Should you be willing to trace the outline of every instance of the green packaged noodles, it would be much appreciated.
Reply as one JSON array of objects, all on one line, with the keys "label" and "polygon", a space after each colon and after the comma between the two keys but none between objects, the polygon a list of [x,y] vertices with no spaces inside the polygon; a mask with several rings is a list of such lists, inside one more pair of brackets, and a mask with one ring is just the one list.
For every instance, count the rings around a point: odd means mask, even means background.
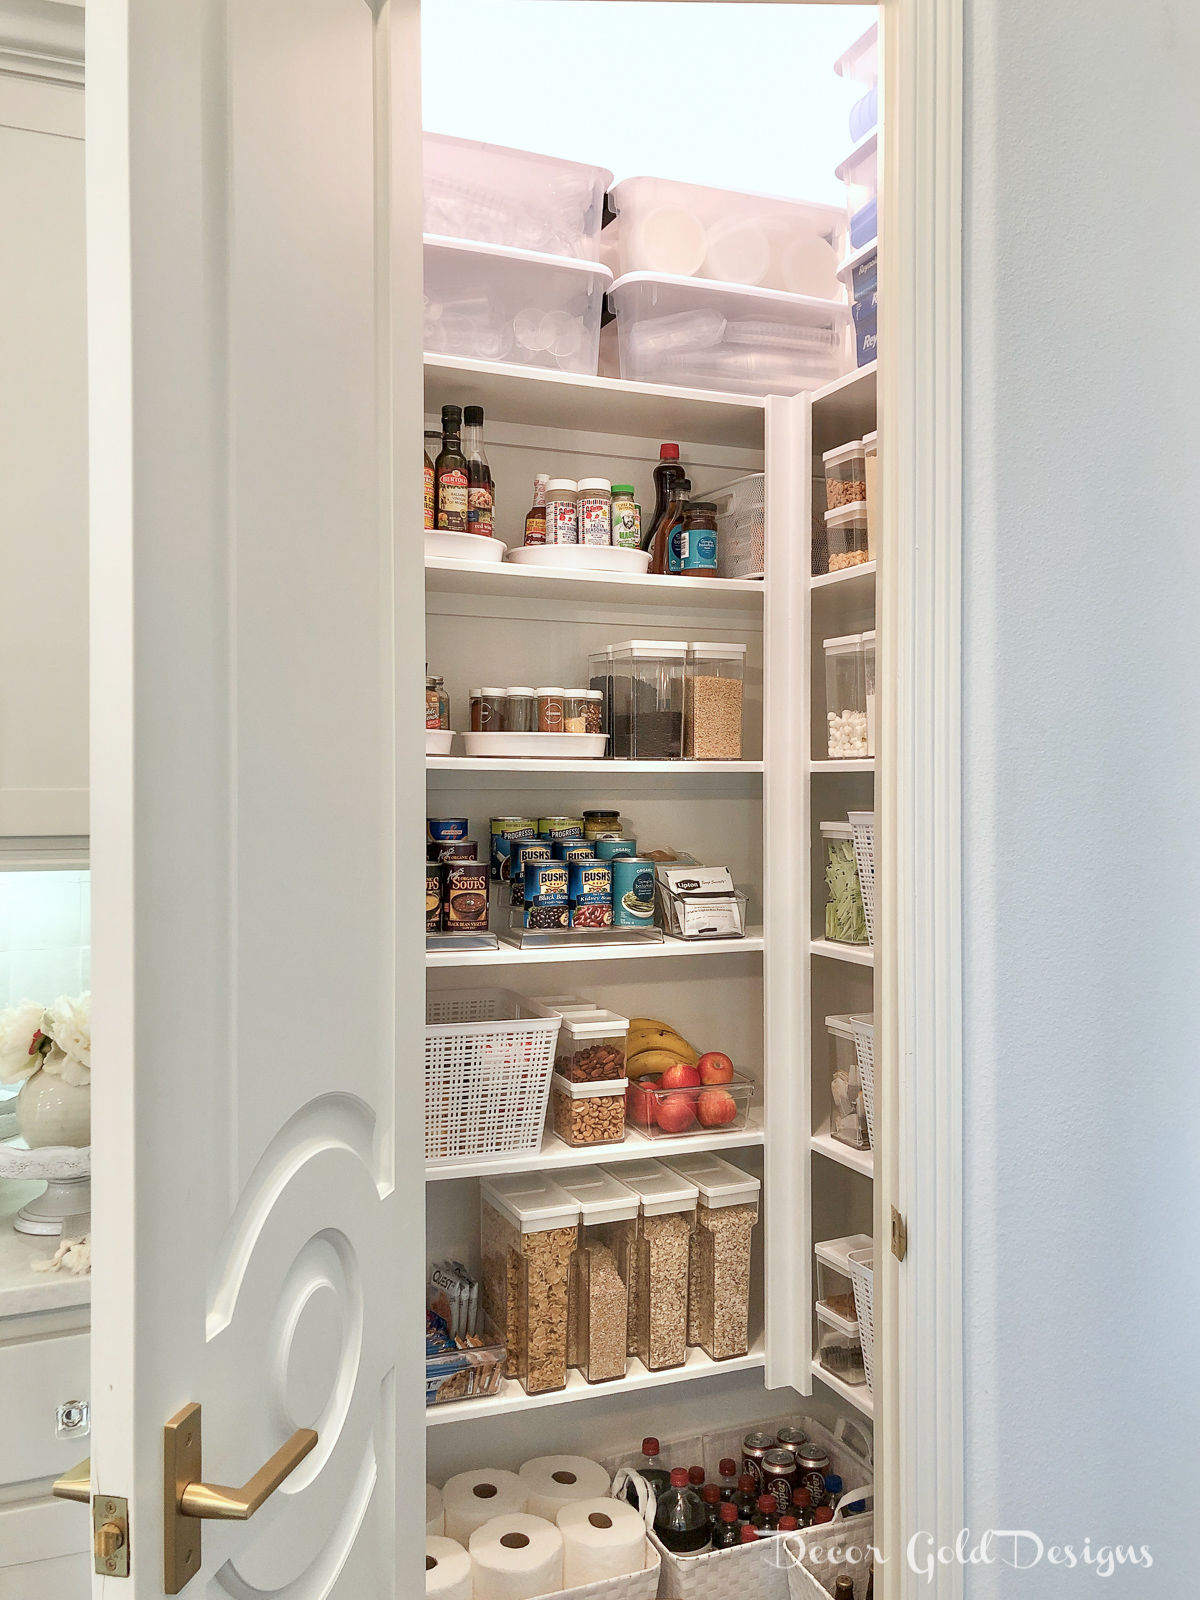
[{"label": "green packaged noodles", "polygon": [[868,942],[866,924],[851,828],[849,823],[822,822],[820,826],[825,857],[825,877],[827,889],[827,900],[825,910],[825,937],[832,941],[863,945]]}]

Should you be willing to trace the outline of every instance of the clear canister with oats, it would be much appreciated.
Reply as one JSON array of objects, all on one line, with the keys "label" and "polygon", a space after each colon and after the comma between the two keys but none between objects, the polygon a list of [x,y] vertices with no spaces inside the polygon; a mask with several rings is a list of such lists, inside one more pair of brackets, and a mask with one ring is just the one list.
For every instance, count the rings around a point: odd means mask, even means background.
[{"label": "clear canister with oats", "polygon": [[749,1348],[749,1310],[752,1236],[758,1221],[761,1183],[757,1177],[711,1153],[679,1157],[668,1163],[684,1179],[695,1184],[699,1193],[690,1269],[688,1344],[700,1346],[715,1361],[745,1355]]},{"label": "clear canister with oats", "polygon": [[717,760],[741,760],[743,748],[743,711],[746,646],[741,644],[711,643],[692,643],[688,649],[684,725],[684,757],[692,759]]},{"label": "clear canister with oats", "polygon": [[662,1162],[646,1160],[623,1163],[617,1176],[640,1196],[640,1210],[634,1247],[629,1326],[631,1350],[650,1371],[682,1366],[687,1356],[690,1255],[695,1222],[698,1187]]},{"label": "clear canister with oats", "polygon": [[594,1165],[566,1171],[558,1181],[580,1204],[579,1244],[572,1259],[569,1298],[568,1364],[579,1369],[590,1384],[624,1377],[627,1367],[628,1288],[639,1203],[638,1196],[611,1173]]}]

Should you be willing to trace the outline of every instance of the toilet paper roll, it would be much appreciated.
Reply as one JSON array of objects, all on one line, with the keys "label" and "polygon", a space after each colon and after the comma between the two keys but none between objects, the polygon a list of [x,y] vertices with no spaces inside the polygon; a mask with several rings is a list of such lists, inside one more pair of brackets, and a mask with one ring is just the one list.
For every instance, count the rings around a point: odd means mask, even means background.
[{"label": "toilet paper roll", "polygon": [[473,1580],[470,1554],[458,1542],[442,1537],[428,1536],[426,1540],[426,1567],[425,1594],[428,1600],[472,1600]]},{"label": "toilet paper roll", "polygon": [[426,1536],[441,1537],[444,1533],[444,1513],[442,1493],[436,1486],[427,1483],[426,1490]]},{"label": "toilet paper roll", "polygon": [[556,1592],[563,1587],[563,1539],[558,1527],[544,1519],[520,1512],[494,1518],[473,1533],[469,1542],[475,1600],[526,1600]]},{"label": "toilet paper roll", "polygon": [[628,1503],[605,1497],[575,1502],[560,1509],[557,1521],[563,1540],[564,1587],[568,1588],[639,1572],[645,1568],[647,1539],[643,1517]]},{"label": "toilet paper roll", "polygon": [[500,1469],[486,1467],[458,1474],[448,1480],[443,1489],[444,1521],[444,1535],[467,1545],[474,1530],[501,1514],[524,1512],[526,1508],[526,1490],[516,1473]]},{"label": "toilet paper roll", "polygon": [[526,1494],[525,1510],[530,1514],[543,1517],[553,1522],[562,1507],[572,1502],[606,1496],[612,1483],[605,1469],[592,1459],[567,1454],[534,1458],[524,1463],[518,1473]]}]

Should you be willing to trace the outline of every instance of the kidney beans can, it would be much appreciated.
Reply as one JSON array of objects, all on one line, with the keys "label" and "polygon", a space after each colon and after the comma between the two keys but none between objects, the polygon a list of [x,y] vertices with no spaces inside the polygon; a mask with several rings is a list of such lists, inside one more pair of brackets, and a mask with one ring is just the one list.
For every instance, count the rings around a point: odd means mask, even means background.
[{"label": "kidney beans can", "polygon": [[637,856],[637,840],[623,837],[602,838],[595,839],[595,854],[600,860],[612,861],[619,856]]},{"label": "kidney beans can", "polygon": [[613,926],[649,927],[653,925],[655,908],[655,875],[653,862],[636,857],[618,856],[611,860]]},{"label": "kidney beans can", "polygon": [[568,891],[571,926],[578,928],[604,928],[612,925],[612,871],[611,864],[593,858],[586,860],[573,861],[568,864]]},{"label": "kidney beans can", "polygon": [[490,829],[490,876],[493,881],[508,881],[510,876],[509,860],[512,840],[531,840],[537,837],[537,824],[535,819],[518,817],[491,818]]},{"label": "kidney beans can", "polygon": [[464,818],[427,818],[427,837],[430,842],[440,843],[465,839],[468,831],[468,820]]},{"label": "kidney beans can", "polygon": [[513,841],[510,857],[510,905],[521,906],[524,902],[524,877],[527,864],[552,860],[553,856],[551,846],[539,840],[526,841]]},{"label": "kidney beans can", "polygon": [[530,861],[524,876],[524,927],[531,929],[547,929],[566,928],[569,924],[568,868],[565,862],[550,861]]},{"label": "kidney beans can", "polygon": [[488,902],[489,881],[487,863],[477,862],[450,861],[442,864],[444,879],[444,908],[443,927],[446,932],[487,930]]}]

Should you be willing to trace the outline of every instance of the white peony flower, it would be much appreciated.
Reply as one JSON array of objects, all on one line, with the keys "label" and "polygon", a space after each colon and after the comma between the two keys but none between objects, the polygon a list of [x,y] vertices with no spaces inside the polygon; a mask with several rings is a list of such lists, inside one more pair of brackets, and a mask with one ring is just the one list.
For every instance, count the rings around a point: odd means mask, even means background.
[{"label": "white peony flower", "polygon": [[12,1083],[25,1081],[42,1065],[41,1054],[29,1052],[35,1035],[42,1028],[43,1008],[39,1002],[25,1000],[0,1014],[0,1081]]},{"label": "white peony flower", "polygon": [[41,1061],[42,1068],[49,1076],[61,1076],[66,1083],[76,1086],[85,1086],[89,1084],[91,1075],[90,1070],[72,1057],[67,1055],[55,1045],[46,1052]]},{"label": "white peony flower", "polygon": [[50,1066],[48,1058],[45,1064],[45,1070],[60,1073],[68,1083],[80,1085],[90,1082],[91,1031],[90,1026],[90,991],[78,997],[60,997],[46,1009],[43,1030],[67,1059],[56,1068]]}]

